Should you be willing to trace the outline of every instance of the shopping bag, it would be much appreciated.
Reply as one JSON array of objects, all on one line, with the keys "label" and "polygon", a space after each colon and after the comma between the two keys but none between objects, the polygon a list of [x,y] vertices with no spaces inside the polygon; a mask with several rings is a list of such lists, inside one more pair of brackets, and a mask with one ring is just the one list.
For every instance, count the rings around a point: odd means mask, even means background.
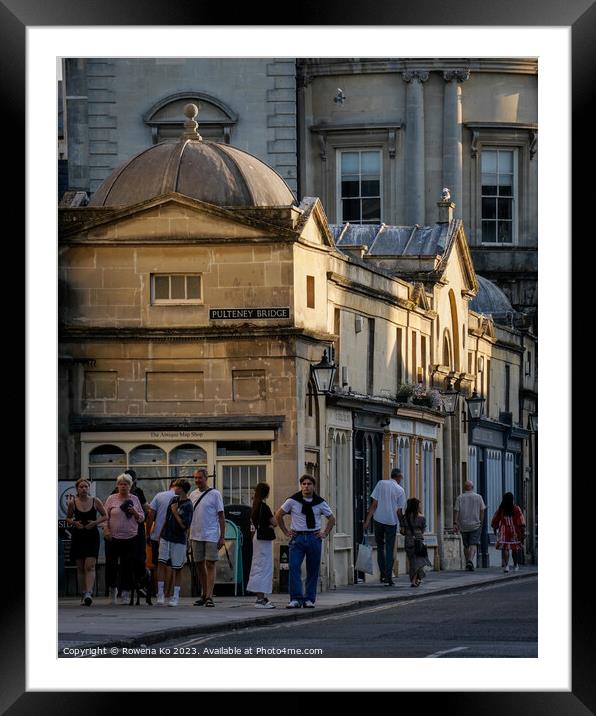
[{"label": "shopping bag", "polygon": [[372,575],[374,571],[373,566],[373,548],[366,544],[366,537],[361,545],[358,546],[357,561],[356,559],[355,570],[364,572]]}]

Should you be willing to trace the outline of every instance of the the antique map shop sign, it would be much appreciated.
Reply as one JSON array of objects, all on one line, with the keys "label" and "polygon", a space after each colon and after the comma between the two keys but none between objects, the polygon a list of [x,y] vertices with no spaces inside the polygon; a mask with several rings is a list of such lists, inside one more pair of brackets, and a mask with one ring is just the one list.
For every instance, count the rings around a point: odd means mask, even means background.
[{"label": "the antique map shop sign", "polygon": [[209,320],[246,320],[279,319],[285,319],[289,318],[289,307],[277,307],[273,308],[213,308],[209,310]]}]

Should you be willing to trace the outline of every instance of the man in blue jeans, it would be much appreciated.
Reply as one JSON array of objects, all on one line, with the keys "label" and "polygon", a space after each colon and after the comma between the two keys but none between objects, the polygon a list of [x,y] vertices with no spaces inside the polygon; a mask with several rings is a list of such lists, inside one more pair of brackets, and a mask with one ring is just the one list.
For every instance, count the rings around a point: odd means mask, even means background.
[{"label": "man in blue jeans", "polygon": [[[284,502],[275,515],[278,525],[286,536],[290,537],[289,548],[289,578],[290,600],[286,608],[314,608],[320,567],[322,540],[326,538],[335,524],[335,518],[327,502],[314,492],[316,479],[306,474],[300,478],[300,492],[295,493]],[[306,557],[306,574],[305,593],[304,595],[301,576],[301,566]],[[287,529],[284,519],[287,514],[291,514],[291,529]],[[321,529],[321,515],[326,516],[326,525],[324,530]]]},{"label": "man in blue jeans", "polygon": [[371,494],[371,504],[363,524],[364,532],[368,530],[370,520],[374,514],[374,532],[377,549],[377,557],[380,573],[380,580],[387,586],[393,586],[393,556],[398,522],[401,523],[406,502],[405,492],[399,483],[402,476],[400,468],[394,468],[391,473],[391,479],[379,480]]}]

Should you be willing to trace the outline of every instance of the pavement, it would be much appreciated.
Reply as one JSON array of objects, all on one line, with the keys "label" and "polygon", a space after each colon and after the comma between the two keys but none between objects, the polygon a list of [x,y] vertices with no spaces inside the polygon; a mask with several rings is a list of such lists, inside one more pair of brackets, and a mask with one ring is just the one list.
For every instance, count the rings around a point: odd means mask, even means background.
[{"label": "pavement", "polygon": [[256,609],[254,596],[217,596],[217,584],[214,597],[215,608],[193,607],[194,597],[181,598],[177,607],[147,605],[143,601],[139,606],[109,605],[107,597],[96,597],[91,607],[79,606],[79,598],[60,598],[58,604],[58,642],[59,656],[78,655],[71,648],[115,647],[148,645],[191,635],[227,633],[247,627],[266,626],[283,622],[310,619],[314,613],[318,616],[386,603],[423,599],[433,596],[461,592],[470,588],[537,577],[539,569],[534,565],[524,565],[516,572],[503,573],[502,567],[482,568],[473,571],[430,571],[419,588],[412,588],[406,574],[396,577],[394,586],[388,587],[369,577],[367,582],[338,588],[317,594],[316,609],[286,609],[288,594],[274,594],[270,597],[276,609]]}]

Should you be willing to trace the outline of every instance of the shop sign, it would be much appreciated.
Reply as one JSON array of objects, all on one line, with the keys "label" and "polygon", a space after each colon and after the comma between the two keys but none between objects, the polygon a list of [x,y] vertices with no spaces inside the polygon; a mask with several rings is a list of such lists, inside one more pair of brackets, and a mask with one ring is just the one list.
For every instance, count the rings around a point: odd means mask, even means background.
[{"label": "shop sign", "polygon": [[289,307],[273,307],[269,308],[217,308],[209,309],[209,320],[256,320],[279,319],[286,319],[290,317],[290,311]]}]

